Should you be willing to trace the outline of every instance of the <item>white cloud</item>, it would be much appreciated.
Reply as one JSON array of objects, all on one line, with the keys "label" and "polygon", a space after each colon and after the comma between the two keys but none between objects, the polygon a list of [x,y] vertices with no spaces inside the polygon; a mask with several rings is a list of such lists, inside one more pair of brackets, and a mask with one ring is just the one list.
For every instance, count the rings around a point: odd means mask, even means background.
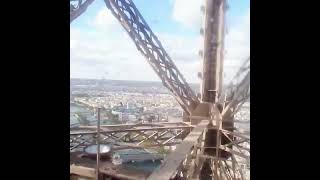
[{"label": "white cloud", "polygon": [[[140,52],[136,48],[134,44],[128,35],[106,8],[104,8],[98,12],[91,24],[93,30],[82,30],[71,27],[70,46],[71,54],[70,58],[71,68],[71,77],[88,78],[99,78],[103,77],[111,79],[144,80],[160,80]],[[196,74],[199,70],[197,68],[197,64],[201,64],[197,55],[198,49],[196,42],[200,42],[198,38],[189,38],[169,34],[157,33],[160,40],[170,56],[188,81],[194,82],[198,81]]]},{"label": "white cloud", "polygon": [[[225,38],[225,49],[226,51],[224,65],[224,74],[226,74],[225,80],[228,81],[232,78],[242,63],[250,54],[250,8],[244,17],[240,17],[236,24],[230,27],[228,33]],[[173,12],[172,16],[174,20],[191,29],[200,29],[201,23],[203,17],[200,12],[200,6],[205,2],[202,0],[188,0],[188,3],[184,0],[174,0],[174,5]],[[179,58],[178,54],[182,54],[188,50],[197,52],[199,50],[191,49],[194,48],[202,49],[202,45],[197,46],[193,46],[188,42],[183,42],[185,47],[186,48],[169,53],[175,55]],[[189,55],[187,59],[191,57],[196,58],[187,53],[185,53]],[[189,75],[185,75],[190,77],[191,72],[188,72]],[[179,42],[172,42],[176,44],[179,44]],[[196,70],[201,72],[201,69]],[[195,75],[198,72],[194,72]]]},{"label": "white cloud", "polygon": [[225,47],[226,51],[224,65],[225,66],[224,71],[226,75],[225,80],[227,82],[231,80],[243,62],[245,60],[249,57],[250,53],[250,9],[249,9],[246,15],[241,18],[240,19],[238,23],[231,27],[230,26],[229,32],[226,36],[225,41]]},{"label": "white cloud", "polygon": [[[132,41],[117,21],[106,8],[98,12],[91,25],[92,29],[91,31],[71,27],[70,32],[70,49],[71,77],[86,78],[100,78],[104,76],[109,79],[140,80],[160,80],[142,55],[136,48]],[[197,72],[201,71],[201,64],[202,62],[197,52],[201,49],[202,43],[200,36],[196,37],[186,37],[182,35],[174,35],[170,34],[156,33],[163,46],[188,82],[200,82],[197,76]],[[227,74],[227,79],[231,77],[241,63],[250,53],[250,13],[248,13],[239,23],[231,27],[226,37],[226,49],[227,53],[225,57],[225,71]],[[192,9],[200,10],[193,4]],[[175,4],[183,2],[175,0]],[[192,24],[192,21],[184,23]],[[201,13],[197,12],[198,16]]]},{"label": "white cloud", "polygon": [[202,4],[202,0],[187,0],[189,1],[183,0],[175,0],[174,3],[173,12],[172,16],[174,20],[178,22],[187,27],[192,28],[199,29],[201,24],[201,17],[200,8]]},{"label": "white cloud", "polygon": [[99,11],[98,12],[93,22],[94,25],[99,28],[107,28],[111,26],[111,27],[116,25],[118,23],[116,19],[117,18],[114,18],[110,11],[105,7],[103,8]]},{"label": "white cloud", "polygon": [[[108,72],[108,78],[113,79],[142,80],[154,80],[158,81],[160,80],[142,55],[136,48],[132,40],[122,33],[117,33],[110,35],[104,34],[104,31],[97,31],[93,33],[82,32],[81,34],[72,34],[76,31],[71,28],[71,37],[70,41],[71,45],[71,77],[91,77],[100,78]],[[198,48],[196,43],[193,43],[198,39],[192,38],[186,38],[181,36],[165,35],[160,34],[159,38],[163,44],[164,47],[181,72],[189,82],[198,82],[196,75],[198,71],[196,64],[201,64],[197,53]]]},{"label": "white cloud", "polygon": [[102,8],[97,14],[90,25],[92,29],[88,30],[78,29],[71,26],[70,33],[70,69],[71,77],[78,78],[99,78],[103,77],[110,79],[143,80],[153,79],[156,80],[156,77],[152,70],[141,55],[140,55],[132,41],[129,41],[129,37],[124,31],[117,21],[106,8]]}]

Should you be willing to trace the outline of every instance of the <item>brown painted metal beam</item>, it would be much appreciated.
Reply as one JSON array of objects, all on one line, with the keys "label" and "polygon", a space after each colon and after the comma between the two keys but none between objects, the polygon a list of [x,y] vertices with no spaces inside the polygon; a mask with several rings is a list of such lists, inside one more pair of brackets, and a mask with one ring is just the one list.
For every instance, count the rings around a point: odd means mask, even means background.
[{"label": "brown painted metal beam", "polygon": [[167,156],[165,161],[162,163],[161,167],[153,172],[148,178],[148,179],[153,180],[167,180],[171,178],[175,173],[187,156],[191,151],[198,141],[199,138],[201,138],[205,129],[209,123],[209,121],[205,120],[203,120],[195,127],[183,141],[181,144],[177,145],[177,147],[175,151],[171,153]]},{"label": "brown painted metal beam", "polygon": [[[128,132],[132,132],[147,131],[161,130],[176,129],[191,129],[194,127],[188,126],[178,126],[174,127],[162,127],[148,128],[132,129],[126,129],[112,130],[102,131],[100,132],[101,134],[110,133]],[[70,135],[80,135],[80,134],[84,135],[91,134],[96,134],[96,132],[92,131],[90,132],[70,132]]]},{"label": "brown painted metal beam", "polygon": [[93,168],[89,168],[81,166],[71,165],[70,168],[70,174],[74,174],[80,176],[92,178],[95,178],[96,174],[96,170]]},{"label": "brown painted metal beam", "polygon": [[199,100],[190,87],[187,82],[163,47],[161,43],[146,22],[134,4],[132,0],[104,0],[107,6],[129,35],[134,42],[137,48],[143,55],[147,61],[162,81],[163,85],[168,88],[169,91],[173,93],[176,99],[186,113],[190,114],[199,103]]},{"label": "brown painted metal beam", "polygon": [[218,91],[222,88],[218,87],[223,84],[221,83],[222,79],[223,54],[224,28],[224,0],[206,0],[205,13],[204,41],[204,51],[202,77],[202,81],[201,100],[204,102],[208,102],[215,103],[217,99]]}]

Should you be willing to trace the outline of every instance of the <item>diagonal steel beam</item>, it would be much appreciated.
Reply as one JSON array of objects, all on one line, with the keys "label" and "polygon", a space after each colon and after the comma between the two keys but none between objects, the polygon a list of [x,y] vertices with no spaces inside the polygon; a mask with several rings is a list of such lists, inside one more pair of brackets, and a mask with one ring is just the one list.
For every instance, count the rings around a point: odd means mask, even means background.
[{"label": "diagonal steel beam", "polygon": [[87,7],[95,0],[70,0],[70,23],[71,23],[82,14],[86,11]]},{"label": "diagonal steel beam", "polygon": [[183,76],[175,65],[170,57],[165,50],[155,34],[152,31],[132,1],[133,0],[104,0],[108,8],[120,23],[127,32],[131,38],[134,42],[137,48],[143,55],[156,73],[162,81],[163,85],[168,88],[171,93],[173,93],[176,99],[183,109],[189,114],[193,111],[197,104],[199,104],[199,101],[190,87]]}]

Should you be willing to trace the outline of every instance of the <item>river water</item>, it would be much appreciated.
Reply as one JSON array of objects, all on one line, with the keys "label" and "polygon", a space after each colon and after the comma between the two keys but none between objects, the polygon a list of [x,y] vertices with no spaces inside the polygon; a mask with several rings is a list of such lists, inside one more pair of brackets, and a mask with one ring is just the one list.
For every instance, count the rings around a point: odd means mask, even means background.
[{"label": "river water", "polygon": [[74,104],[70,104],[70,125],[72,125],[81,124],[79,120],[79,118],[77,118],[75,113],[77,113],[85,115],[85,116],[89,118],[87,119],[92,119],[94,118],[93,113],[88,110],[84,107],[79,105]]},{"label": "river water", "polygon": [[[88,125],[88,124],[82,124],[80,121],[79,117],[77,117],[77,114],[80,115],[88,121],[89,121],[89,126],[90,125],[96,125],[97,121],[97,117],[92,111],[88,109],[84,106],[77,104],[70,104],[70,126],[72,127],[80,125]],[[114,121],[101,117],[102,118],[100,124],[103,125],[109,125],[116,124],[119,122]]]}]

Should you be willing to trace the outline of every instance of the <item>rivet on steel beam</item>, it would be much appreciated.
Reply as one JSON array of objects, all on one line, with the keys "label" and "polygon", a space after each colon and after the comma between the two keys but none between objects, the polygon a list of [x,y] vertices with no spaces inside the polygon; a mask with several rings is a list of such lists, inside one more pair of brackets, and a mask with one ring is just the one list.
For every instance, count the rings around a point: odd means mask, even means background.
[{"label": "rivet on steel beam", "polygon": [[202,28],[200,28],[200,34],[203,35],[204,35],[204,29]]},{"label": "rivet on steel beam", "polygon": [[198,54],[202,59],[203,55],[203,50],[199,50]]},{"label": "rivet on steel beam", "polygon": [[197,75],[199,79],[202,79],[202,73],[200,72],[198,72]]},{"label": "rivet on steel beam", "polygon": [[203,5],[201,5],[200,9],[201,13],[203,13],[204,15],[205,11],[205,6]]}]

